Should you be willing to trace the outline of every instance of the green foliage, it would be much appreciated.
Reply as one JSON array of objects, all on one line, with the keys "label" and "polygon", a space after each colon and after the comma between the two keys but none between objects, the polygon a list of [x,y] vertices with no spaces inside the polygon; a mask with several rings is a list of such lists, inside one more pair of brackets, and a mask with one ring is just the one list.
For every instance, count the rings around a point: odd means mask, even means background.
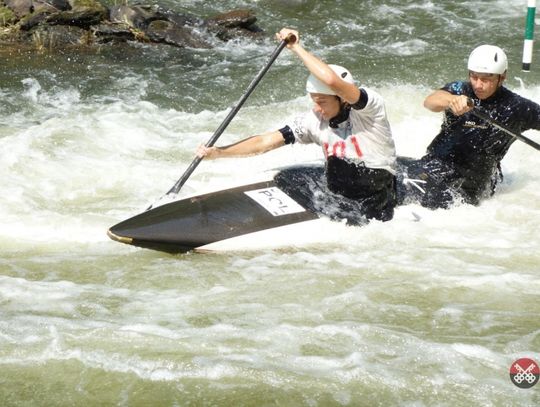
[{"label": "green foliage", "polygon": [[2,6],[0,6],[0,27],[4,27],[12,24],[16,22],[17,18],[13,12],[13,11],[6,7]]}]

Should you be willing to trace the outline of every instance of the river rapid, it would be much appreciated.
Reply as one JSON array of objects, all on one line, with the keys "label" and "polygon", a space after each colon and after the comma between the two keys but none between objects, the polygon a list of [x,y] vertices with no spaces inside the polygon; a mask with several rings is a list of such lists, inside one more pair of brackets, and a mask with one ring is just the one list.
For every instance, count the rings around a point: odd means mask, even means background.
[{"label": "river rapid", "polygon": [[[495,196],[476,207],[465,205],[435,212],[412,204],[398,208],[394,220],[355,228],[327,220],[318,232],[254,242],[245,250],[206,254],[194,253],[174,255],[127,246],[107,239],[106,229],[152,205],[174,184],[191,161],[197,145],[209,139],[277,45],[272,34],[285,25],[299,29],[304,46],[327,61],[347,66],[359,83],[375,89],[384,95],[399,155],[420,157],[440,126],[442,116],[422,108],[423,97],[451,80],[465,79],[468,52],[484,42],[503,46],[510,60],[507,87],[533,100],[540,102],[540,59],[535,51],[530,73],[520,71],[527,1],[510,0],[428,1],[231,0],[219,2],[166,0],[162,5],[204,17],[235,8],[253,8],[266,35],[261,41],[218,42],[210,51],[143,44],[105,45],[97,49],[34,52],[0,49],[0,402],[1,406],[297,406],[540,406],[539,386],[521,390],[510,381],[509,370],[515,360],[525,357],[540,361],[540,203],[539,152],[516,140],[502,163],[505,178]],[[218,142],[223,144],[278,127],[311,105],[304,91],[306,71],[295,57],[285,49]],[[242,183],[280,166],[321,159],[318,147],[294,145],[254,158],[203,162],[182,189],[181,196]],[[532,130],[524,135],[540,142],[540,134]]]}]

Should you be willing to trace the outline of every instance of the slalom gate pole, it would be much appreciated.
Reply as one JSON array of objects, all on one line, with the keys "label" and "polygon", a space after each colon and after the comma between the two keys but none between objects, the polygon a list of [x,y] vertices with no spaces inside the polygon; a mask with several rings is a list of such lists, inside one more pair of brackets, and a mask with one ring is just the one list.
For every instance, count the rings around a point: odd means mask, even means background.
[{"label": "slalom gate pole", "polygon": [[522,70],[529,73],[530,69],[532,60],[534,31],[535,21],[536,4],[536,0],[528,0],[528,7],[527,11],[525,33],[523,51],[522,66]]}]

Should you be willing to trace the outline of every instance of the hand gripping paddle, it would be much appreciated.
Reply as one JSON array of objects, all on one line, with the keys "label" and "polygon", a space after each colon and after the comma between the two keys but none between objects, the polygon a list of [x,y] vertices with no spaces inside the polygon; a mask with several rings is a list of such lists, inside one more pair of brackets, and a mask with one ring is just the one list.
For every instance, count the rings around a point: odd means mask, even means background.
[{"label": "hand gripping paddle", "polygon": [[[296,42],[296,37],[290,33],[286,39],[282,40],[271,55],[268,61],[249,85],[245,93],[231,110],[227,116],[204,146],[208,147],[213,146],[237,113],[266,73],[272,64],[289,42]],[[201,157],[196,156],[182,176],[166,194],[166,195],[177,194],[202,160]],[[153,205],[152,205],[147,210],[152,209]]]}]

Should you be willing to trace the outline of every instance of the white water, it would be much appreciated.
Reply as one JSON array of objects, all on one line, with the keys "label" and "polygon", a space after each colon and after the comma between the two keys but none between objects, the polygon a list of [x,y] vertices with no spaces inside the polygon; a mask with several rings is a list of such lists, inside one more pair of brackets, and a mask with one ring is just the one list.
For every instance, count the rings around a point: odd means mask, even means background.
[{"label": "white water", "polygon": [[[23,95],[32,113],[34,125],[24,126],[28,118],[14,114],[10,119],[11,128],[2,128],[5,134],[0,140],[0,157],[4,196],[1,206],[2,234],[5,244],[16,246],[33,242],[107,242],[104,232],[111,223],[140,211],[163,195],[187,166],[197,145],[206,141],[225,117],[226,111],[215,113],[207,111],[195,114],[160,109],[149,102],[139,101],[130,104],[120,101],[105,104],[99,99],[92,105],[80,103],[77,90],[58,91],[43,89],[35,79],[29,78],[23,81]],[[520,226],[519,222],[531,225],[538,221],[537,195],[540,185],[535,170],[538,152],[517,140],[502,163],[506,179],[494,199],[485,202],[480,208],[465,206],[448,211],[432,211],[412,205],[397,209],[396,221],[381,225],[376,222],[363,229],[335,225],[336,233],[324,233],[320,241],[341,243],[343,233],[352,235],[346,240],[381,229],[393,235],[393,228],[415,230],[422,236],[427,228],[442,229],[470,227],[477,234],[484,231],[488,242],[493,238],[493,222],[499,218],[502,223],[499,227],[511,229]],[[321,153],[317,147],[296,145],[260,156],[243,159],[231,159],[202,163],[181,192],[180,196],[249,182],[278,167],[296,163],[321,160]],[[428,90],[402,85],[380,90],[386,100],[399,155],[420,157],[440,125],[441,116],[427,111],[420,106]],[[284,103],[243,108],[217,144],[227,144],[249,135],[280,127],[290,116],[309,107],[308,99],[304,97]],[[540,88],[515,90],[533,100],[538,99]],[[421,222],[413,222],[409,212],[414,212],[422,218]],[[538,138],[536,131],[524,134],[533,139]]]},{"label": "white water", "polygon": [[[77,89],[48,88],[31,77],[21,82],[20,95],[3,94],[7,102],[22,103],[22,112],[4,116],[0,134],[0,177],[4,196],[0,203],[0,349],[1,381],[11,389],[34,380],[37,384],[33,398],[53,406],[63,398],[52,390],[59,382],[74,403],[91,401],[127,405],[147,401],[140,391],[166,402],[216,400],[231,405],[247,398],[256,405],[275,400],[284,404],[327,405],[537,405],[539,392],[520,390],[508,380],[509,365],[520,356],[540,360],[538,308],[540,249],[540,179],[537,174],[538,152],[517,140],[502,163],[506,179],[495,196],[478,207],[466,206],[434,211],[411,205],[399,208],[393,221],[356,228],[328,221],[307,235],[289,235],[285,241],[251,241],[254,250],[214,255],[189,254],[176,256],[134,248],[107,240],[106,231],[110,226],[141,211],[165,193],[187,167],[198,144],[207,140],[225,116],[227,111],[190,113],[161,108],[145,100],[145,80],[124,80],[122,97],[83,100]],[[202,163],[183,190],[183,195],[247,182],[276,167],[320,159],[320,150],[310,146],[292,146],[259,157]],[[411,85],[382,87],[400,155],[420,156],[440,125],[441,116],[425,111],[420,104],[430,89]],[[231,143],[241,137],[279,127],[291,115],[309,107],[308,98],[243,108],[218,143]],[[539,86],[515,90],[534,100],[540,100]],[[12,400],[9,390],[2,390],[3,400]],[[525,134],[540,141],[538,131]]]}]

